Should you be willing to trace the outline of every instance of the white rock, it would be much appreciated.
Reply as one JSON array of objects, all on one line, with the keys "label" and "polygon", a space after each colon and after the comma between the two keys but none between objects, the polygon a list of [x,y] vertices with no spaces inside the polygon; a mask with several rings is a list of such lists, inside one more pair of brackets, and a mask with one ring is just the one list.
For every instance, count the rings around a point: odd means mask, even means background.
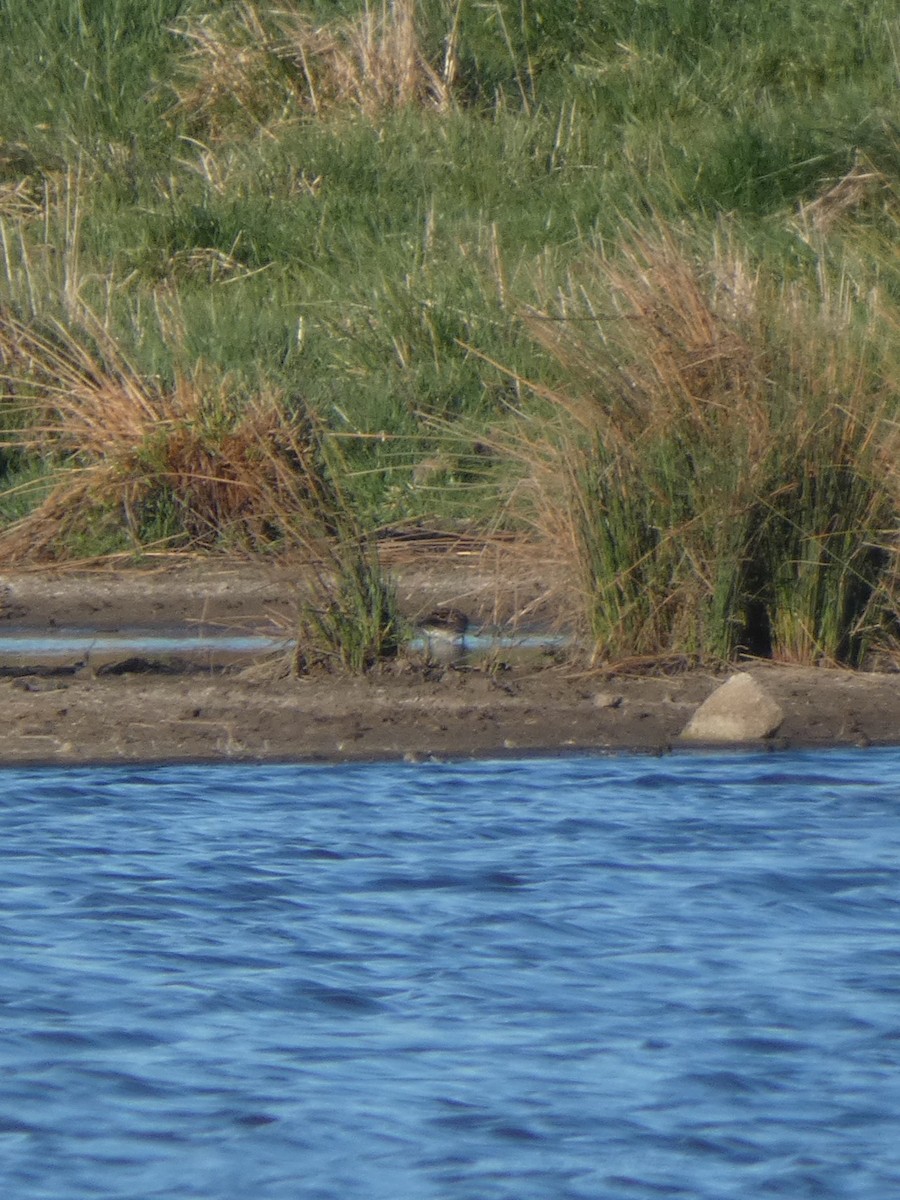
[{"label": "white rock", "polygon": [[707,698],[695,712],[681,734],[682,739],[707,742],[743,742],[769,737],[775,733],[784,719],[784,711],[756,679],[744,672],[734,675]]}]

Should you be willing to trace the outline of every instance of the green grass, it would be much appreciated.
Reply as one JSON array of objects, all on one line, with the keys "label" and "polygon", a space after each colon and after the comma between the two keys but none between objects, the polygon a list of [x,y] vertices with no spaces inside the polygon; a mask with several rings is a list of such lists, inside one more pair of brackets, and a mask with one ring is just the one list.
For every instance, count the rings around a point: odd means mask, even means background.
[{"label": "green grass", "polygon": [[[55,321],[75,331],[92,312],[137,376],[165,390],[205,372],[229,380],[233,396],[281,395],[288,409],[309,409],[340,440],[346,493],[366,530],[412,520],[477,523],[529,520],[506,500],[517,468],[490,447],[507,444],[519,419],[546,412],[521,381],[572,391],[571,369],[530,332],[522,314],[578,295],[585,264],[598,254],[615,263],[628,229],[652,224],[686,232],[710,263],[724,235],[767,276],[812,295],[847,288],[847,322],[864,325],[871,292],[900,304],[895,242],[900,208],[900,24],[886,1],[765,0],[753,5],[714,5],[698,0],[418,0],[313,0],[245,6],[229,0],[49,0],[41,6],[10,0],[0,8],[0,310],[25,323]],[[645,602],[641,545],[662,520],[694,519],[684,480],[703,477],[702,462],[673,462],[671,447],[649,446],[649,470],[660,472],[650,510],[622,512],[635,543],[629,608]],[[670,603],[644,613],[641,646],[677,642],[729,652],[736,639],[711,612],[731,610],[737,566],[705,581],[709,612],[684,625]],[[48,438],[5,461],[7,486],[57,470],[71,450]],[[622,504],[637,485],[628,476],[579,472],[592,504]],[[151,501],[139,528],[177,538],[179,503]],[[22,418],[15,380],[2,424],[13,442]],[[702,552],[727,561],[732,540],[716,535]],[[3,511],[19,515],[25,491]],[[600,547],[594,576],[609,569]]]}]

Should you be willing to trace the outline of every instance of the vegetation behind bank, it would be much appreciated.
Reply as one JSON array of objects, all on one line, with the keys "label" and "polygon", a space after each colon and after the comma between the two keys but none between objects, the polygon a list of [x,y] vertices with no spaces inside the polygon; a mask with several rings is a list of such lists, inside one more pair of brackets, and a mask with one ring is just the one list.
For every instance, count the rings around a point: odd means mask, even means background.
[{"label": "vegetation behind bank", "polygon": [[897,519],[896,430],[900,118],[897,103],[899,28],[892,6],[882,2],[713,4],[690,0],[545,0],[256,3],[189,0],[49,0],[41,6],[10,0],[0,10],[0,318],[5,386],[1,547],[7,557],[63,556],[195,546],[272,553],[292,542],[289,528],[258,511],[273,457],[303,473],[284,446],[312,421],[339,454],[341,492],[359,546],[380,528],[420,520],[547,533],[572,563],[573,591],[600,657],[676,652],[729,657],[739,648],[801,659],[861,660],[872,645],[891,636]]}]

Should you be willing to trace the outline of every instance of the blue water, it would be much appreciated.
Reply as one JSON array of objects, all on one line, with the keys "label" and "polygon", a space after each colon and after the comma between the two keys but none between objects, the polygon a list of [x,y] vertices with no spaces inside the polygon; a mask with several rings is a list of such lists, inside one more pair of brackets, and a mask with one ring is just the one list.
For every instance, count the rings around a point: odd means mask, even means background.
[{"label": "blue water", "polygon": [[226,632],[203,633],[187,630],[165,634],[149,633],[143,630],[128,630],[104,634],[86,630],[60,630],[49,633],[42,629],[37,631],[0,631],[0,663],[11,657],[28,656],[35,659],[54,658],[64,655],[122,651],[133,654],[182,654],[221,650],[231,652],[264,654],[287,648],[291,642],[283,636]]},{"label": "blue water", "polygon": [[[211,632],[188,628],[161,633],[138,629],[128,629],[107,633],[81,629],[61,629],[49,633],[43,628],[39,630],[0,630],[0,664],[11,658],[53,659],[65,655],[117,652],[121,651],[131,654],[193,654],[206,651],[223,651],[231,653],[264,654],[289,649],[291,638],[274,633],[239,633],[219,630]],[[475,655],[497,650],[536,649],[552,650],[571,644],[571,637],[546,633],[504,636],[500,634],[473,632],[459,642],[462,652]],[[409,641],[409,649],[420,651],[426,649],[427,639],[419,637]]]},{"label": "blue water", "polygon": [[836,1197],[885,1200],[900,1193],[900,749],[774,755],[589,758],[415,765],[0,770],[0,1195],[21,1200],[201,1198],[205,1200],[624,1200]]}]

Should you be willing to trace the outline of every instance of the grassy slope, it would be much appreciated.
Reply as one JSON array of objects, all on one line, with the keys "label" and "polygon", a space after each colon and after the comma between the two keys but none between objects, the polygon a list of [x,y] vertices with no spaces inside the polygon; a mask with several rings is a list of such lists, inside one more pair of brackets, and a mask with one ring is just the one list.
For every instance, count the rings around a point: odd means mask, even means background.
[{"label": "grassy slope", "polygon": [[[803,235],[792,215],[863,156],[896,188],[898,177],[897,28],[889,3],[763,0],[752,5],[686,0],[636,4],[629,0],[504,0],[492,5],[428,0],[417,7],[422,44],[438,68],[452,28],[457,66],[449,105],[362,112],[343,104],[313,113],[279,86],[277,62],[250,97],[220,69],[220,90],[205,107],[196,99],[201,60],[189,60],[200,16],[234,54],[259,46],[237,21],[238,5],[188,0],[49,0],[38,9],[26,0],[9,0],[0,11],[4,87],[0,101],[0,175],[5,183],[3,302],[19,315],[70,318],[79,301],[98,313],[138,372],[170,379],[202,362],[249,391],[273,389],[311,403],[337,432],[387,435],[347,444],[357,504],[373,523],[437,512],[445,518],[489,514],[497,505],[492,481],[502,468],[472,450],[523,401],[508,377],[468,351],[467,345],[529,378],[558,381],[561,367],[522,329],[521,306],[546,301],[574,263],[598,245],[612,253],[624,224],[649,211],[712,234],[727,213],[733,237],[784,277],[810,277],[827,268],[899,290],[889,251],[893,223],[884,197],[854,208],[818,241]],[[361,11],[359,3],[299,4],[318,23]],[[42,470],[33,453],[8,462],[11,480]]]}]

